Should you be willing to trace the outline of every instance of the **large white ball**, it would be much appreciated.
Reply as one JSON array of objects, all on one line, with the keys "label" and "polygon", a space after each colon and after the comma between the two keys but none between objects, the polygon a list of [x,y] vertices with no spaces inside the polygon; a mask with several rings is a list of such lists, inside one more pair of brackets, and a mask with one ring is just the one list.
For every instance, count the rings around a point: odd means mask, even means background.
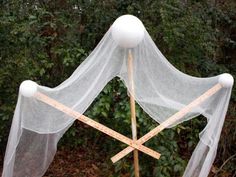
[{"label": "large white ball", "polygon": [[219,82],[223,87],[228,88],[232,87],[234,82],[234,80],[232,76],[233,75],[231,75],[227,73],[223,73],[225,74],[221,74],[219,78]]},{"label": "large white ball", "polygon": [[37,91],[37,87],[38,87],[37,83],[34,82],[30,80],[26,80],[22,82],[20,86],[20,92],[23,96],[27,97],[31,97],[34,96],[34,95]]},{"label": "large white ball", "polygon": [[116,19],[111,28],[112,35],[113,39],[117,42],[119,46],[126,48],[133,48],[137,46],[142,40],[144,38],[144,34],[145,28],[141,21],[136,17],[132,15],[123,15]]}]

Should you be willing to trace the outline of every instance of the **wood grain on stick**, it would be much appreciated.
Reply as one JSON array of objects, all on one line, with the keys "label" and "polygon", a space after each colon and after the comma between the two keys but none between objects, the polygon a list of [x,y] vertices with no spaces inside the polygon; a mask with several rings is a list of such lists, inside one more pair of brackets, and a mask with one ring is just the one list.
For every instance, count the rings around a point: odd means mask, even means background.
[{"label": "wood grain on stick", "polygon": [[[137,125],[136,118],[135,105],[135,101],[134,97],[135,93],[134,83],[133,74],[133,59],[132,55],[131,50],[129,50],[128,55],[128,75],[130,87],[130,103],[131,115],[131,119],[132,137],[135,142],[137,139]],[[134,157],[134,171],[135,177],[139,177],[139,162],[138,151],[136,148],[133,153]]]}]

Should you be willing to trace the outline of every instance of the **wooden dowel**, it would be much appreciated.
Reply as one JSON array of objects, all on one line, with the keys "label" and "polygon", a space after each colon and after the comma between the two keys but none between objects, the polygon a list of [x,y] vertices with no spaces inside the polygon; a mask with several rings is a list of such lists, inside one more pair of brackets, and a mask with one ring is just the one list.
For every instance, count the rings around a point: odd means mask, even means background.
[{"label": "wooden dowel", "polygon": [[[135,105],[135,101],[134,97],[135,93],[134,88],[133,71],[133,59],[132,55],[131,50],[129,50],[128,55],[128,73],[130,88],[130,103],[131,115],[131,119],[132,137],[135,142],[137,139],[137,125],[136,120]],[[139,177],[139,164],[138,151],[136,148],[133,153],[134,163],[134,171],[135,177]]]},{"label": "wooden dowel", "polygon": [[[218,83],[196,99],[176,113],[169,118],[158,126],[149,132],[138,140],[137,141],[138,144],[142,144],[144,143],[156,135],[164,129],[168,127],[174,123],[179,120],[188,113],[194,108],[201,104],[203,102],[208,98],[213,95],[217,92],[223,87]],[[112,162],[114,163],[116,162],[134,150],[134,148],[130,147],[128,147],[126,148],[111,158]]]},{"label": "wooden dowel", "polygon": [[43,102],[53,107],[58,110],[63,112],[68,115],[88,125],[108,135],[124,143],[149,155],[157,159],[161,158],[160,157],[160,155],[158,152],[151,150],[151,149],[144,146],[136,143],[136,142],[129,138],[97,122],[88,117],[81,114],[68,107],[57,101],[49,97],[42,93],[38,92],[37,92],[34,97],[42,102]]}]

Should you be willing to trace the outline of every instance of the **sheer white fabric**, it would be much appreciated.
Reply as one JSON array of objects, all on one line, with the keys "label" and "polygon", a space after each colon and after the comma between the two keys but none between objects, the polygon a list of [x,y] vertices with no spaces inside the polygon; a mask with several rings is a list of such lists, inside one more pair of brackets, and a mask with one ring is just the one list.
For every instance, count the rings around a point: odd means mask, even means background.
[{"label": "sheer white fabric", "polygon": [[[39,177],[43,176],[54,157],[59,139],[73,123],[74,119],[55,109],[33,98],[26,98],[19,94],[18,102],[15,111],[4,161],[3,177]],[[131,50],[134,59],[133,62],[135,90],[135,100],[156,122],[161,123],[209,89],[218,83],[219,76],[208,78],[198,78],[187,75],[179,71],[171,65],[158,49],[147,32],[146,30],[143,41],[136,47]],[[130,89],[128,78],[127,66],[128,50],[118,46],[112,38],[111,30],[108,31],[99,44],[83,63],[79,66],[69,78],[58,86],[54,88],[39,86],[39,91],[49,96],[83,114],[89,106],[109,81],[117,76],[124,82],[128,89]],[[200,140],[192,155],[184,174],[185,177],[207,177],[215,157],[218,143],[228,105],[231,92],[231,88],[223,88],[172,126],[202,114],[207,118],[207,125],[204,130],[200,133]]]}]

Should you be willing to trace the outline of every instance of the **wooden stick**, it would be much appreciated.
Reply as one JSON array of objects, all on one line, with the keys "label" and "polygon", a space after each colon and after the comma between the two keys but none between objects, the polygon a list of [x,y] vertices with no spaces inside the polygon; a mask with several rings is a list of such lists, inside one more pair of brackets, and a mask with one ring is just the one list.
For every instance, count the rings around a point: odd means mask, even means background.
[{"label": "wooden stick", "polygon": [[63,112],[68,115],[88,125],[108,135],[128,145],[145,153],[157,159],[161,158],[159,153],[152,150],[151,149],[137,143],[131,139],[99,123],[77,112],[70,108],[43,94],[44,93],[37,92],[34,97],[39,100],[53,107],[58,110]]},{"label": "wooden stick", "polygon": [[[134,97],[135,93],[134,88],[133,71],[133,59],[132,55],[131,50],[129,50],[128,55],[128,74],[130,86],[130,100],[131,118],[132,136],[133,140],[136,141],[137,139],[137,125],[136,120],[135,105],[135,101]],[[139,177],[139,164],[138,151],[136,148],[133,153],[134,159],[134,171],[135,177]]]},{"label": "wooden stick", "polygon": [[[196,99],[176,113],[169,118],[158,126],[136,141],[138,144],[142,144],[144,143],[156,135],[164,129],[171,125],[182,118],[184,116],[188,113],[194,108],[201,104],[203,102],[208,98],[217,92],[223,87],[218,83]],[[114,163],[116,162],[134,150],[134,148],[130,147],[128,147],[126,148],[111,158],[112,162]]]}]

